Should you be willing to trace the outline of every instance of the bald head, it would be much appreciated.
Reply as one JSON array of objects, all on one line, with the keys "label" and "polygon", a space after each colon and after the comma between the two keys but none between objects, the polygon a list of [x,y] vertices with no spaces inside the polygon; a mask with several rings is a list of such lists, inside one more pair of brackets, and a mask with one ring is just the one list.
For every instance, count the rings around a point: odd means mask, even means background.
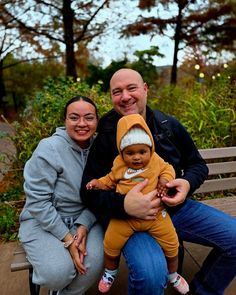
[{"label": "bald head", "polygon": [[145,118],[146,114],[147,95],[148,89],[147,84],[143,80],[142,76],[136,71],[131,69],[123,68],[114,73],[110,81],[110,88],[112,101],[114,109],[120,114],[123,115],[133,114],[137,113],[141,115]]},{"label": "bald head", "polygon": [[135,79],[138,82],[142,84],[144,83],[143,79],[139,72],[135,71],[136,70],[125,68],[123,68],[116,71],[111,78],[110,82],[110,86],[111,86],[114,80],[118,79],[122,79],[128,77],[131,79]]}]

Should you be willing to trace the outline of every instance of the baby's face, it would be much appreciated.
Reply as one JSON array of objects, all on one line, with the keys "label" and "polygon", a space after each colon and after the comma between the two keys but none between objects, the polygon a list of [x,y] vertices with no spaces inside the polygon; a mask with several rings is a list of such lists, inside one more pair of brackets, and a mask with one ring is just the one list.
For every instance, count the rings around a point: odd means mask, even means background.
[{"label": "baby's face", "polygon": [[144,144],[133,144],[135,145],[131,145],[125,148],[122,152],[123,159],[129,168],[136,169],[136,170],[139,169],[144,168],[148,163],[151,157],[151,149],[148,145]]}]

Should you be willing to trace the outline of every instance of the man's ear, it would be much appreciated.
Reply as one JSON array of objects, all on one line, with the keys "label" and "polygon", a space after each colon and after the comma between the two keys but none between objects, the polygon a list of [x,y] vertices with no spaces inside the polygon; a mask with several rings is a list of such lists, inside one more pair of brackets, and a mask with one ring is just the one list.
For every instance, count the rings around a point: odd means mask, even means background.
[{"label": "man's ear", "polygon": [[144,89],[147,93],[149,90],[149,86],[145,81],[144,83]]}]

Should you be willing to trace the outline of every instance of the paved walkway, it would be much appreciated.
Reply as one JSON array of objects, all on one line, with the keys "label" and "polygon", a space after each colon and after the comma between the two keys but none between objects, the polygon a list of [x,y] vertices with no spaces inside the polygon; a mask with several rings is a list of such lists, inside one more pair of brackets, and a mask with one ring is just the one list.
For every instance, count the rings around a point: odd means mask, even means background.
[{"label": "paved walkway", "polygon": [[[0,243],[0,295],[25,295],[29,294],[28,279],[28,271],[20,271],[12,273],[10,271],[10,266],[14,251],[17,246],[17,242],[11,242],[7,243]],[[194,275],[199,269],[199,264],[200,266],[211,249],[207,247],[202,246],[189,243],[183,243],[186,249],[185,253],[183,269],[183,275],[189,283],[191,281]],[[127,282],[128,272],[123,258],[121,261],[120,271],[117,279],[113,287],[109,293],[109,295],[127,295]],[[203,202],[219,209],[236,217],[236,196],[234,196],[225,198],[208,200]],[[236,295],[236,278],[235,278],[225,292],[224,295]],[[96,295],[100,294],[97,290],[97,283],[85,295]],[[170,287],[165,291],[165,295],[177,295]],[[40,295],[47,295],[47,290],[42,288]]]},{"label": "paved walkway", "polygon": [[[20,271],[11,273],[10,268],[13,252],[17,245],[17,242],[10,242],[6,243],[1,243],[0,246],[0,295],[29,295],[28,278],[28,271]],[[109,295],[127,295],[127,269],[123,260],[122,259],[121,266],[119,276],[114,285]],[[193,261],[188,252],[186,252],[184,262],[183,275],[189,282],[198,269],[198,265]],[[194,258],[197,263],[201,264],[206,255],[210,249],[206,247],[194,245],[189,243],[185,244],[189,252],[194,253]],[[236,278],[227,289],[224,295],[236,295],[236,280]],[[85,295],[95,295],[102,294],[97,291],[97,285],[94,285]],[[168,288],[165,294],[168,295],[177,295],[172,289]],[[39,295],[47,295],[47,290],[43,287]]]}]

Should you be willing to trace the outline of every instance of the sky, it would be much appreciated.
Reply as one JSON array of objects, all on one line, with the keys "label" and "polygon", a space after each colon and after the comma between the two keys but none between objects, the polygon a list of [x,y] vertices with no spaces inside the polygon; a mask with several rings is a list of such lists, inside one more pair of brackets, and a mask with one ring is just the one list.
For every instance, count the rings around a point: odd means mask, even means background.
[{"label": "sky", "polygon": [[[110,36],[103,39],[102,46],[99,46],[99,50],[94,55],[98,58],[103,60],[102,65],[104,67],[108,66],[113,60],[120,60],[127,56],[128,60],[133,61],[135,60],[135,56],[133,54],[136,50],[140,51],[148,49],[152,46],[159,46],[160,52],[166,56],[164,57],[159,57],[155,58],[155,65],[160,66],[167,65],[171,65],[173,61],[174,42],[167,37],[160,37],[156,36],[151,41],[149,36],[145,36],[133,37],[128,40],[119,40],[117,36]],[[92,48],[93,44],[90,44],[89,48]]]},{"label": "sky", "polygon": [[[168,65],[172,65],[174,42],[166,37],[155,36],[152,40],[149,35],[134,37],[127,39],[120,39],[117,31],[122,28],[126,24],[131,23],[135,21],[140,13],[140,11],[137,7],[139,0],[111,0],[109,8],[103,8],[98,14],[94,22],[99,22],[103,24],[105,20],[109,20],[110,28],[103,36],[99,36],[92,41],[88,46],[93,56],[98,60],[102,67],[106,67],[114,60],[121,60],[126,57],[131,62],[138,58],[133,55],[136,50],[140,51],[151,48],[151,46],[158,46],[161,53],[166,56],[162,58],[158,57],[154,60],[157,66]],[[158,5],[149,12],[142,10],[142,16],[153,16],[157,17],[161,12],[161,17],[166,17],[170,16],[170,13],[174,13],[176,11],[164,10]],[[25,55],[34,57],[35,53],[32,47],[25,46],[23,51],[27,54]],[[47,49],[48,43],[47,38],[44,41],[44,48]],[[20,45],[16,41],[14,44],[16,48]],[[101,4],[104,0],[96,0]],[[61,45],[62,50],[65,50],[64,45]],[[48,21],[45,16],[45,22]],[[15,36],[11,37],[15,39]]]},{"label": "sky", "polygon": [[[151,37],[147,35],[141,35],[137,37],[133,37],[128,40],[126,39],[119,39],[119,34],[115,31],[118,29],[124,24],[130,22],[135,21],[140,13],[140,11],[137,7],[138,0],[131,0],[127,6],[121,9],[120,4],[123,1],[112,1],[109,10],[103,10],[99,17],[99,21],[103,21],[107,18],[116,20],[116,25],[106,35],[98,37],[101,44],[96,52],[92,49],[94,48],[98,39],[94,39],[89,46],[93,55],[97,58],[102,60],[102,66],[105,67],[109,65],[113,60],[120,60],[127,56],[128,60],[133,61],[136,57],[132,54],[137,50],[143,50],[148,49],[152,46],[158,46],[161,53],[166,56],[162,58],[158,57],[155,60],[156,66],[171,65],[173,60],[174,42],[170,38],[161,36],[156,36],[151,39]],[[158,16],[160,13],[162,18],[170,16],[170,13],[177,13],[173,10],[166,11],[162,10],[161,6],[153,8],[150,12],[142,12],[142,16]],[[179,57],[181,60],[181,52]]]},{"label": "sky", "polygon": [[[92,53],[101,63],[102,67],[106,67],[114,60],[121,60],[126,57],[130,61],[137,59],[133,54],[136,50],[140,51],[148,49],[152,46],[158,46],[160,51],[165,57],[156,57],[153,63],[157,66],[173,65],[174,42],[170,37],[173,37],[174,31],[170,29],[167,32],[169,37],[155,35],[152,39],[149,35],[142,35],[128,39],[120,39],[117,30],[125,24],[134,22],[141,11],[137,7],[138,0],[123,1],[123,4],[129,4],[121,7],[122,0],[115,0],[111,2],[110,9],[104,9],[98,17],[101,22],[108,18],[114,20],[116,24],[114,26],[110,31],[103,36],[99,36],[97,40],[96,37],[87,48],[90,48]],[[163,9],[163,6],[157,4],[150,12],[142,11],[142,16],[146,17],[151,16],[165,18],[178,14],[177,6],[174,4],[170,5],[168,9]],[[233,58],[232,55],[223,53],[221,57],[220,55],[215,62],[224,62]],[[186,56],[186,52],[183,50],[179,50],[178,57],[179,65],[183,62]],[[97,50],[93,49],[98,41],[99,39],[100,43]],[[199,0],[199,3],[205,4],[203,0]]]}]

